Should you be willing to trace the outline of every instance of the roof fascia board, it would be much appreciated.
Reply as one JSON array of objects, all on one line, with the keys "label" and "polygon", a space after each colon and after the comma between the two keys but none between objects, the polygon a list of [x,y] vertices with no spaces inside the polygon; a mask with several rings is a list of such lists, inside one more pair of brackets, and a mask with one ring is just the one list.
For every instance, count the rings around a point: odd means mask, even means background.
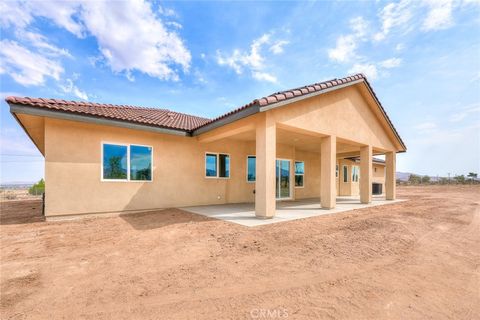
[{"label": "roof fascia board", "polygon": [[293,103],[309,98],[324,94],[330,92],[337,90],[354,85],[365,81],[363,79],[359,79],[354,81],[343,84],[328,88],[318,91],[309,93],[293,98],[270,104],[263,107],[260,107],[260,112],[264,112],[270,110],[287,105]]},{"label": "roof fascia board", "polygon": [[103,125],[120,127],[130,129],[148,131],[159,133],[176,135],[181,136],[190,136],[190,134],[186,131],[143,125],[130,122],[102,118],[71,113],[60,111],[46,110],[18,104],[10,104],[10,112],[13,114],[24,114],[47,117],[65,120],[76,121],[96,124]]},{"label": "roof fascia board", "polygon": [[194,130],[192,133],[192,136],[196,136],[209,131],[236,121],[254,114],[258,113],[260,108],[258,103],[236,113],[234,113],[219,120],[206,125]]}]

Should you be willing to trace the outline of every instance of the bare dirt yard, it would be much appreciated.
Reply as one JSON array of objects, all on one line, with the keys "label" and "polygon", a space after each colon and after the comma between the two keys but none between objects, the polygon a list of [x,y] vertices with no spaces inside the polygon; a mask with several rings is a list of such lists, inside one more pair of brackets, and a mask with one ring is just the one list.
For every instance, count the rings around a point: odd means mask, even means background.
[{"label": "bare dirt yard", "polygon": [[311,319],[480,319],[480,188],[471,186],[433,186],[429,187],[400,187],[397,197],[411,200],[401,203],[251,228],[212,219],[174,209],[119,217],[56,222],[45,222],[39,215],[40,201],[15,201],[1,203],[1,319]]}]

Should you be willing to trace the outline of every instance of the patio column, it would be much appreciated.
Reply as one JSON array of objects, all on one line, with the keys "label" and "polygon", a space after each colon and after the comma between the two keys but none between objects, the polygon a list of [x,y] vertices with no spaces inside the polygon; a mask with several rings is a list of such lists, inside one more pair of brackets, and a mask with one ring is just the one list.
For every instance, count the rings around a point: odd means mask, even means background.
[{"label": "patio column", "polygon": [[336,136],[331,136],[322,138],[321,145],[321,178],[320,193],[321,207],[329,209],[335,208],[336,202],[335,170],[336,160]]},{"label": "patio column", "polygon": [[268,112],[260,116],[260,118],[256,126],[256,172],[255,195],[255,213],[256,217],[266,219],[271,218],[275,215],[276,205],[276,188],[275,183],[276,175],[275,171],[276,159],[276,125],[274,120]]},{"label": "patio column", "polygon": [[396,153],[394,152],[388,152],[385,154],[386,166],[386,172],[385,185],[386,199],[389,200],[395,200],[396,198]]},{"label": "patio column", "polygon": [[364,146],[360,148],[360,202],[366,204],[371,203],[372,199],[372,146],[368,145],[369,146]]}]

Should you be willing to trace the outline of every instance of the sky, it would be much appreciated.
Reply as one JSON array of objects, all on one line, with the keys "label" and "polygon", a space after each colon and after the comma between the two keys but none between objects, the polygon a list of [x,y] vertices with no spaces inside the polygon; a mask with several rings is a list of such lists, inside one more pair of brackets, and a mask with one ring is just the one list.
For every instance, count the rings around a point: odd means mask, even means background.
[{"label": "sky", "polygon": [[274,2],[142,1],[74,1],[0,1],[0,78],[1,182],[35,181],[43,177],[43,158],[10,113],[4,98],[10,95],[55,98],[117,104],[159,107],[206,117],[214,117],[258,98],[278,91],[361,72],[365,74],[408,148],[407,153],[397,155],[397,171],[442,176],[480,172],[480,1],[443,0]]}]

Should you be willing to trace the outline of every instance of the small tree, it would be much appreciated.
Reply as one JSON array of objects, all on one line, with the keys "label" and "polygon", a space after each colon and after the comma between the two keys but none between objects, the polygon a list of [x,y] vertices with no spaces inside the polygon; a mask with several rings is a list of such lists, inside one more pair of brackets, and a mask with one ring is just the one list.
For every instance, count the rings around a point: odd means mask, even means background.
[{"label": "small tree", "polygon": [[45,192],[45,183],[43,177],[42,179],[31,187],[30,186],[29,191],[28,189],[29,194],[34,195],[39,195]]},{"label": "small tree", "polygon": [[472,184],[477,178],[478,174],[473,172],[469,172],[467,176],[469,179]]},{"label": "small tree", "polygon": [[454,179],[458,184],[465,184],[465,176],[463,175],[459,175],[461,176],[455,176]]},{"label": "small tree", "polygon": [[421,182],[425,184],[431,183],[430,182],[430,177],[426,175],[422,177],[421,178]]},{"label": "small tree", "polygon": [[411,174],[408,179],[409,183],[414,184],[419,184],[421,181],[421,177],[417,175],[413,174]]}]

